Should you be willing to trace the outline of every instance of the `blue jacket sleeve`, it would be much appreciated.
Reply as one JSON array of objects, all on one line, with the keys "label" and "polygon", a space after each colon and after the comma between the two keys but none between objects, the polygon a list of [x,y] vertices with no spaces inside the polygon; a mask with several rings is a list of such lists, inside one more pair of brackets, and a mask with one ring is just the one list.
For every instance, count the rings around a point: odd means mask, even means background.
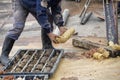
[{"label": "blue jacket sleeve", "polygon": [[57,0],[59,1],[55,3],[57,4],[51,6],[51,9],[53,17],[55,23],[58,27],[62,27],[64,22],[63,23],[63,18],[61,12],[62,12],[61,5],[61,0]]}]

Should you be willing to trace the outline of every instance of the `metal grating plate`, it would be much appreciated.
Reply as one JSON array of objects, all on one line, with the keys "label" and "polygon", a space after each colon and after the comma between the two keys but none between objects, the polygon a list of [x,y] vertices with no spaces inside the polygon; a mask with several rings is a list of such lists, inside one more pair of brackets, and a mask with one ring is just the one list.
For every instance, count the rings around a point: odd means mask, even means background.
[{"label": "metal grating plate", "polygon": [[43,50],[35,49],[22,49],[18,51],[11,60],[8,65],[8,67],[7,65],[4,69],[4,71],[7,73],[0,75],[1,79],[6,78],[3,76],[7,76],[10,75],[14,76],[14,79],[16,80],[20,78],[23,80],[43,80],[49,78],[55,71],[59,63],[61,58],[64,51],[59,49],[60,50],[52,49],[47,49]]}]

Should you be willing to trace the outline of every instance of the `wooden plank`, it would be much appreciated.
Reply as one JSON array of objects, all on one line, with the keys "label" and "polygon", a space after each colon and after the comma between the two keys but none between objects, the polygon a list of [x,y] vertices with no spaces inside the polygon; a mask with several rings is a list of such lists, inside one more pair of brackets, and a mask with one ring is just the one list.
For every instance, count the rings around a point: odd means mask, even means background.
[{"label": "wooden plank", "polygon": [[89,41],[85,39],[76,38],[72,40],[72,43],[74,47],[77,47],[87,49],[89,50],[94,48],[105,47],[105,46],[100,44]]},{"label": "wooden plank", "polygon": [[88,50],[96,48],[103,48],[107,50],[108,52],[109,50],[109,55],[110,53],[109,57],[115,57],[120,56],[120,50],[115,50],[110,47],[106,45],[99,44],[85,39],[76,38],[72,40],[72,45],[75,47],[86,49]]}]

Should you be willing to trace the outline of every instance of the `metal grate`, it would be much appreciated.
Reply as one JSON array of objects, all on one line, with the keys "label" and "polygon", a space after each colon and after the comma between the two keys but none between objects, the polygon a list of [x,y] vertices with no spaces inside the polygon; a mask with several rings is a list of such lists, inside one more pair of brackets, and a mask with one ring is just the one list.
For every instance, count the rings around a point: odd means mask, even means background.
[{"label": "metal grate", "polygon": [[35,49],[33,50],[27,49],[23,50],[19,50],[16,54],[11,60],[7,67],[4,68],[6,69],[4,69],[6,73],[2,75],[0,75],[1,78],[6,78],[3,76],[13,75],[15,79],[15,80],[21,78],[23,79],[21,80],[43,80],[49,78],[55,71],[59,63],[61,58],[64,51],[63,50],[47,49],[43,50]]}]

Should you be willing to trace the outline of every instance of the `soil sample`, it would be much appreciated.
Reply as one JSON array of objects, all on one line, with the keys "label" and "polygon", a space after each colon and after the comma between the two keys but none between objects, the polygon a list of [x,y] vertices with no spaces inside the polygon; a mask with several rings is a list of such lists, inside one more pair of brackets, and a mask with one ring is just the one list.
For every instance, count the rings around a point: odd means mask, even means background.
[{"label": "soil sample", "polygon": [[30,56],[26,54],[26,55],[23,56],[23,59],[28,59],[26,58]]},{"label": "soil sample", "polygon": [[34,59],[40,59],[38,58],[42,55],[40,53],[36,53],[34,57]]},{"label": "soil sample", "polygon": [[29,60],[32,55],[30,54],[25,54],[27,55],[23,56],[23,59],[25,59]]},{"label": "soil sample", "polygon": [[21,68],[17,68],[16,67],[15,72],[20,72],[21,70]]},{"label": "soil sample", "polygon": [[47,49],[44,55],[46,56],[50,56],[51,53],[53,49]]},{"label": "soil sample", "polygon": [[28,66],[25,70],[25,72],[31,72],[31,68]]},{"label": "soil sample", "polygon": [[34,70],[34,72],[38,73],[39,72],[41,71],[39,70]]},{"label": "soil sample", "polygon": [[34,64],[37,62],[34,62],[30,61],[30,62],[27,66],[25,70],[25,72],[30,72],[34,66]]},{"label": "soil sample", "polygon": [[40,55],[37,56],[36,54],[33,58],[33,60],[38,60]]},{"label": "soil sample", "polygon": [[18,54],[15,58],[16,61],[20,61],[18,60],[21,59],[24,54],[24,53],[21,54],[20,52],[19,55]]},{"label": "soil sample", "polygon": [[54,56],[56,57],[52,57],[50,61],[53,63],[55,63],[57,59],[58,56]]},{"label": "soil sample", "polygon": [[28,60],[26,58],[22,60],[22,63],[27,63]]},{"label": "soil sample", "polygon": [[47,64],[48,67],[53,67],[54,63],[53,63],[49,61]]},{"label": "soil sample", "polygon": [[36,64],[37,60],[33,60],[29,63],[32,64],[34,64],[32,65]]},{"label": "soil sample", "polygon": [[25,63],[21,63],[17,66],[22,69],[25,65]]},{"label": "soil sample", "polygon": [[41,63],[43,63],[43,65],[46,61],[48,57],[44,56],[44,58],[43,56],[40,62]]},{"label": "soil sample", "polygon": [[42,72],[50,72],[51,68],[52,67],[45,67],[44,71]]},{"label": "soil sample", "polygon": [[35,64],[29,64],[26,69],[25,72],[30,72],[32,69],[34,65]]},{"label": "soil sample", "polygon": [[36,66],[36,70],[40,70],[39,71],[43,68],[43,64],[39,64]]},{"label": "soil sample", "polygon": [[14,76],[5,76],[3,80],[14,80]]},{"label": "soil sample", "polygon": [[28,67],[33,68],[34,64],[31,64],[31,62],[28,66]]},{"label": "soil sample", "polygon": [[15,56],[14,63],[17,63],[20,59],[20,57],[18,55],[16,58]]},{"label": "soil sample", "polygon": [[47,52],[43,55],[49,57],[50,53],[51,52]]}]

